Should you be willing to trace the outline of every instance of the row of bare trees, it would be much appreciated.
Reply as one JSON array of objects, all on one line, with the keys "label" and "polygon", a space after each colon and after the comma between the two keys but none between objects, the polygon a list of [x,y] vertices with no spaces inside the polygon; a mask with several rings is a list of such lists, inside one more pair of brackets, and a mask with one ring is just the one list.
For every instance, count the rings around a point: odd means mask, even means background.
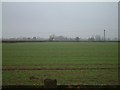
[{"label": "row of bare trees", "polygon": [[54,35],[50,35],[49,37],[49,41],[113,41],[117,41],[117,38],[112,39],[108,38],[107,38],[104,40],[104,37],[102,37],[99,35],[92,36],[88,38],[75,37],[73,38],[62,36],[57,36],[53,34]]}]

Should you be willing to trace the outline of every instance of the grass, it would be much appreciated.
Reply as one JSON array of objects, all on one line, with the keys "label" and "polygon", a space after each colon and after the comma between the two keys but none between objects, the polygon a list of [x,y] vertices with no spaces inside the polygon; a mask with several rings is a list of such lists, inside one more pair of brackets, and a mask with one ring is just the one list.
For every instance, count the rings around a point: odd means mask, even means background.
[{"label": "grass", "polygon": [[[3,69],[12,68],[17,68],[15,69],[24,68],[74,68],[84,68],[84,70],[3,70],[3,85],[34,85],[32,84],[38,85],[42,85],[45,78],[53,78],[57,79],[59,85],[60,84],[117,84],[118,82],[118,73],[117,69],[118,61],[118,43],[116,42],[43,42],[39,43],[33,42],[35,43],[3,43],[2,52],[2,56],[3,60],[2,65],[3,65]],[[29,77],[32,76],[38,77],[38,79],[34,80],[30,80]],[[100,68],[113,68],[111,69],[99,69]],[[94,70],[95,69],[88,69],[91,68],[99,68]]]},{"label": "grass", "polygon": [[[0,70],[2,67],[2,43],[0,41]],[[2,85],[2,69],[0,72],[0,85]]]},{"label": "grass", "polygon": [[[33,84],[39,85],[43,85],[43,80],[46,78],[57,79],[58,85],[69,85],[67,84],[73,85],[86,84],[90,85],[107,84],[112,84],[114,85],[118,83],[117,78],[118,80],[117,76],[117,72],[114,70],[108,71],[110,70],[105,71],[107,70],[91,70],[93,71],[87,70],[80,70],[82,71],[76,70],[77,71],[72,70],[68,71],[70,70],[60,71],[56,70],[54,71],[48,70],[46,71],[43,70],[39,71],[17,71],[11,72],[11,75],[10,72],[4,72],[3,76],[7,78],[3,78],[3,84],[5,83],[7,85],[11,85],[15,84],[20,85],[35,85]],[[34,76],[35,77],[39,79],[30,80],[29,78],[30,76]]]}]

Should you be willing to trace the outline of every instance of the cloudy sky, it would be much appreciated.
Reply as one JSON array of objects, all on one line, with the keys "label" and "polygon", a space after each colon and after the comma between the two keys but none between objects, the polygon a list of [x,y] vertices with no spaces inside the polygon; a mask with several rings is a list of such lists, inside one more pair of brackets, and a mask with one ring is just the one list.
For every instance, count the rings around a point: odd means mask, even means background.
[{"label": "cloudy sky", "polygon": [[103,36],[103,31],[105,28],[106,32],[106,37],[113,38],[118,37],[118,3],[116,2],[90,2],[66,2],[68,3],[63,2],[59,3],[61,2],[54,3],[56,2],[44,2],[46,3],[41,2],[37,3],[33,2],[20,2],[22,3],[16,2],[6,2],[2,3],[2,34],[3,38],[20,37],[31,37],[35,36],[44,37],[44,38],[49,37],[49,35],[53,34],[57,35],[61,35],[69,37],[74,37],[79,36],[77,37],[87,38],[93,35],[99,35]]}]

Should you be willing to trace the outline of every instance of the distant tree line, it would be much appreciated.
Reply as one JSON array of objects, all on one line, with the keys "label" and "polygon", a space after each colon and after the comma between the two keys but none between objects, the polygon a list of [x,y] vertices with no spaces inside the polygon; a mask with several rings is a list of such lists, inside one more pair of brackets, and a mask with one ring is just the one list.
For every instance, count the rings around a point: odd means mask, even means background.
[{"label": "distant tree line", "polygon": [[31,42],[29,41],[34,42],[32,41],[37,42],[44,42],[48,41],[51,42],[58,41],[59,42],[60,41],[69,42],[73,41],[71,42],[75,41],[74,42],[86,41],[118,41],[118,39],[117,38],[111,39],[112,38],[107,38],[104,40],[104,37],[99,36],[101,35],[97,35],[93,36],[93,35],[90,37],[86,38],[82,38],[78,36],[76,37],[66,37],[61,35],[59,36],[53,34],[48,37],[50,38],[46,38],[34,37],[36,36],[32,37],[28,37],[16,38],[12,38],[2,39],[2,42],[12,42],[10,41],[15,42],[27,42],[27,41]]}]

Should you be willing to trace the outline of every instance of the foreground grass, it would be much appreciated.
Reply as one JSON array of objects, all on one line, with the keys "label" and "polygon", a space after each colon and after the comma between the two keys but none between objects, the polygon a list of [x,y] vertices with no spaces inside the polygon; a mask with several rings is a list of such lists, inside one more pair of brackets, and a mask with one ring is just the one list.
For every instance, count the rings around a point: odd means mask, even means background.
[{"label": "foreground grass", "polygon": [[[118,84],[117,71],[115,70],[64,70],[66,71],[60,70],[59,71],[57,70],[52,71],[50,70],[43,71],[45,70],[36,71],[30,70],[32,71],[14,71],[10,72],[8,71],[4,71],[3,76],[3,86],[4,84],[7,85],[14,85],[12,84],[17,85],[43,85],[43,80],[46,78],[57,79],[58,84],[61,85],[87,85],[85,84],[90,85],[99,85],[103,84],[114,85]],[[30,79],[31,76],[33,76],[36,78],[34,79]]]},{"label": "foreground grass", "polygon": [[[45,78],[54,78],[58,80],[58,84],[117,84],[118,76],[117,68],[118,62],[118,44],[114,42],[104,42],[106,43],[100,42],[44,42],[42,43],[3,43],[3,69],[6,68],[112,68],[114,69],[102,70],[101,69],[95,70],[53,70],[35,70],[37,71],[32,70],[26,71],[22,70],[18,70],[12,71],[3,70],[3,85],[15,84],[20,85],[30,85],[37,84],[42,85]],[[31,76],[37,77],[37,79],[33,80],[28,79]]]}]

